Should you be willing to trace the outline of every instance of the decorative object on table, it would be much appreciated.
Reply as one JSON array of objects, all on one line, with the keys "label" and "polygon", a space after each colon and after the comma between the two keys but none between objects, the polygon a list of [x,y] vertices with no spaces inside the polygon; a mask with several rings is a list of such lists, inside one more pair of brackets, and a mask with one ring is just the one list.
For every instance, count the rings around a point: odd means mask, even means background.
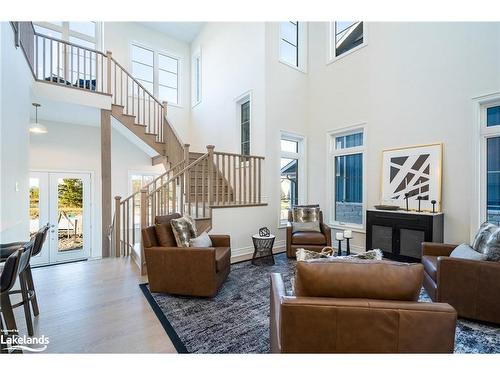
[{"label": "decorative object on table", "polygon": [[338,247],[337,256],[341,256],[342,254],[342,242],[344,238],[343,233],[344,232],[337,232],[336,235],[336,239],[338,242]]},{"label": "decorative object on table", "polygon": [[392,204],[401,205],[403,200],[417,200],[417,196],[421,196],[422,210],[431,211],[431,200],[436,200],[438,204],[437,211],[442,210],[439,206],[441,199],[442,154],[442,143],[383,150],[382,181],[382,197],[381,201],[385,204]]},{"label": "decorative object on table", "polygon": [[435,210],[435,206],[437,202],[435,201],[437,200],[431,200],[432,208],[432,213],[433,213],[437,212]]},{"label": "decorative object on table", "polygon": [[333,256],[335,250],[331,247],[324,247],[322,251],[320,252],[312,251],[302,248],[297,249],[296,256],[297,261],[303,261],[311,259],[327,258]]},{"label": "decorative object on table", "polygon": [[252,235],[252,239],[254,247],[254,251],[252,259],[252,264],[257,264],[256,259],[271,258],[273,266],[275,263],[273,252],[273,247],[275,239],[275,235],[263,236],[257,235]]},{"label": "decorative object on table", "polygon": [[267,227],[263,227],[259,229],[259,236],[262,237],[269,237],[270,235],[270,231]]},{"label": "decorative object on table", "polygon": [[421,255],[421,243],[426,241],[443,242],[444,228],[444,214],[440,213],[432,214],[428,213],[406,212],[393,212],[368,209],[366,212],[366,238],[365,249],[379,248],[384,252],[384,256],[390,259],[406,262],[411,262],[420,261]]},{"label": "decorative object on table", "polygon": [[400,207],[395,205],[375,205],[374,208],[379,210],[390,211],[396,211],[400,209]]},{"label": "decorative object on table", "polygon": [[418,212],[421,212],[421,202],[423,198],[422,196],[417,196],[418,206]]},{"label": "decorative object on table", "polygon": [[321,232],[320,223],[320,210],[319,206],[316,205],[312,206],[295,206],[292,211],[292,221],[293,233],[300,232]]},{"label": "decorative object on table", "polygon": [[350,239],[352,239],[352,230],[344,230],[343,236],[346,241],[346,255],[350,255]]},{"label": "decorative object on table", "polygon": [[408,204],[409,193],[405,193],[404,196],[406,207],[406,211],[409,211],[409,202]]}]

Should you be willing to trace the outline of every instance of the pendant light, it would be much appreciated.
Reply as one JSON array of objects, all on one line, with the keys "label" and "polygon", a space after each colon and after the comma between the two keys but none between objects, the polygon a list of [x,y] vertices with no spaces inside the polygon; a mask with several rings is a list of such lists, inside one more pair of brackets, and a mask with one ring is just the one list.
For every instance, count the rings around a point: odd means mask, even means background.
[{"label": "pendant light", "polygon": [[32,104],[35,108],[35,122],[30,124],[29,131],[33,133],[42,134],[47,133],[48,131],[47,127],[39,123],[38,122],[37,112],[39,107],[42,106],[38,103],[32,103]]}]

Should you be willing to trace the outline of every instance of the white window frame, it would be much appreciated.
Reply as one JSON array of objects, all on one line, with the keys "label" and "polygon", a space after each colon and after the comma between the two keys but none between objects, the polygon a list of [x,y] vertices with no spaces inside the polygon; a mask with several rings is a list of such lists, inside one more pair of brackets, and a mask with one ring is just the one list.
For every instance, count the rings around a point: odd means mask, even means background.
[{"label": "white window frame", "polygon": [[253,95],[252,91],[248,91],[235,99],[235,112],[236,112],[235,116],[237,128],[238,143],[238,153],[242,154],[241,143],[241,108],[244,103],[249,102],[249,113],[250,111],[249,120],[249,142],[250,140],[249,154],[252,155],[252,138],[253,130],[252,132],[253,122]]},{"label": "white window frame", "polygon": [[[366,122],[338,129],[327,132],[328,168],[328,196],[330,213],[329,216],[329,223],[332,228],[341,230],[346,229],[350,229],[357,232],[364,233],[366,229],[366,184],[367,179],[366,162],[366,151],[367,131]],[[346,223],[335,220],[335,198],[336,194],[335,185],[335,157],[356,154],[361,153],[363,166],[362,177],[362,224],[350,223]],[[363,145],[359,146],[341,149],[336,149],[336,137],[358,133],[363,132]]]},{"label": "white window frame", "polygon": [[181,85],[182,77],[182,58],[178,55],[175,54],[168,51],[160,50],[136,41],[132,41],[129,45],[129,65],[130,72],[133,72],[132,65],[132,46],[136,46],[153,52],[153,90],[152,94],[157,98],[164,100],[159,98],[159,55],[163,55],[177,60],[177,103],[169,102],[168,101],[168,105],[171,106],[182,108],[182,89]]},{"label": "white window frame", "polygon": [[281,23],[278,23],[278,42],[277,49],[278,61],[283,64],[287,66],[297,70],[303,73],[307,73],[308,44],[308,22],[297,21],[298,33],[297,49],[298,51],[298,65],[291,64],[282,58],[280,54],[281,32]]},{"label": "white window frame", "polygon": [[93,38],[85,34],[70,30],[69,26],[69,22],[62,22],[62,26],[48,22],[33,22],[33,24],[48,29],[61,33],[62,37],[62,40],[69,42],[69,37],[75,37],[86,41],[95,44],[95,49],[102,52],[103,42],[103,22],[91,21],[95,23],[95,37]]},{"label": "white window frame", "polygon": [[[202,62],[201,49],[200,49],[194,53],[192,57],[192,107],[194,107],[201,103],[202,99]],[[198,72],[197,69],[197,65],[198,67]],[[198,96],[196,95],[198,92]]]},{"label": "white window frame", "polygon": [[[307,139],[304,135],[297,133],[284,130],[280,130],[280,140],[279,144],[280,158],[298,159],[298,204],[301,205],[307,201],[307,180],[306,151]],[[281,140],[287,140],[299,143],[298,144],[298,153],[282,151],[281,148]],[[280,229],[286,227],[288,220],[281,220],[281,205],[279,200],[278,209],[278,225]],[[281,185],[281,166],[279,169],[279,179]]]},{"label": "white window frame", "polygon": [[486,127],[486,112],[487,108],[494,107],[500,105],[500,92],[476,98],[473,100],[474,110],[474,120],[475,124],[474,129],[474,138],[475,140],[474,155],[476,155],[475,166],[475,178],[473,179],[474,185],[473,189],[476,200],[473,209],[476,213],[471,216],[471,229],[470,233],[471,241],[481,223],[485,222],[487,218],[487,141],[489,138],[500,137],[500,126],[496,126]]},{"label": "white window frame", "polygon": [[356,52],[368,45],[368,29],[369,27],[367,22],[361,21],[363,24],[363,43],[340,55],[336,57],[336,50],[335,27],[335,23],[338,21],[332,21],[327,23],[327,33],[328,37],[326,38],[327,42],[327,65],[337,61]]}]

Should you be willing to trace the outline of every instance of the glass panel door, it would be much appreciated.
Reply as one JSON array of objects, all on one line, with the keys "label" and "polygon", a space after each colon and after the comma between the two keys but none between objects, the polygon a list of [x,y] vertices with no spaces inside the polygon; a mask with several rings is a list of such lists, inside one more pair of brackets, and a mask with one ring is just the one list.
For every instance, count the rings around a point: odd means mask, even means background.
[{"label": "glass panel door", "polygon": [[[30,227],[30,236],[37,232],[42,227],[49,222],[49,202],[48,198],[49,194],[48,177],[48,173],[40,172],[31,172],[29,179],[29,205]],[[40,265],[44,265],[49,263],[49,241],[45,241],[42,251],[36,256],[32,258],[31,263],[33,266]]]},{"label": "glass panel door", "polygon": [[82,173],[50,173],[50,210],[51,222],[54,226],[51,232],[50,263],[75,260],[88,258],[90,250],[90,175]]}]

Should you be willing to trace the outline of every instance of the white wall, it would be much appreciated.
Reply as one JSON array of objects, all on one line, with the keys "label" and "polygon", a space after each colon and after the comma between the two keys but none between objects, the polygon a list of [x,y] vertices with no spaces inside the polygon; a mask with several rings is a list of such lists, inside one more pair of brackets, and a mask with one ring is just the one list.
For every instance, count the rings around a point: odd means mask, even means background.
[{"label": "white wall", "polygon": [[178,132],[183,142],[187,137],[187,130],[189,123],[190,108],[191,104],[190,97],[190,49],[189,44],[169,37],[165,34],[132,22],[104,22],[104,51],[108,50],[113,53],[113,57],[132,74],[130,46],[132,42],[135,42],[158,51],[168,53],[180,59],[180,101],[179,106],[173,105],[168,106],[167,116],[172,125]]},{"label": "white wall", "polygon": [[[81,126],[74,124],[51,122],[43,122],[48,128],[48,134],[32,134],[30,138],[30,170],[51,171],[93,172],[92,191],[93,200],[92,205],[92,258],[101,256],[100,232],[101,228],[101,177],[100,146],[100,128],[96,126]],[[118,195],[124,197],[129,196],[129,187],[128,176],[130,171],[137,171],[162,173],[162,165],[152,166],[150,157],[113,128],[112,133],[112,196]]]},{"label": "white wall", "polygon": [[33,79],[30,71],[20,48],[15,49],[12,28],[8,22],[1,22],[0,29],[1,44],[0,49],[0,100],[1,104],[0,113],[0,231],[0,243],[29,239],[29,224],[27,220],[29,210],[28,163],[28,144],[29,140],[28,131],[31,110],[30,89]]},{"label": "white wall", "polygon": [[[455,243],[468,242],[470,238],[470,213],[474,199],[471,197],[473,184],[473,127],[472,97],[500,91],[500,23],[369,23],[367,46],[331,64],[326,65],[327,23],[310,23],[310,109],[308,118],[309,130],[309,175],[311,200],[319,201],[325,208],[330,206],[331,194],[326,177],[327,143],[325,139],[327,131],[365,122],[367,131],[366,186],[368,208],[380,202],[381,155],[382,149],[438,142],[444,142],[442,200],[445,217],[445,241]],[[353,242],[364,247],[364,233],[357,233]]]}]

